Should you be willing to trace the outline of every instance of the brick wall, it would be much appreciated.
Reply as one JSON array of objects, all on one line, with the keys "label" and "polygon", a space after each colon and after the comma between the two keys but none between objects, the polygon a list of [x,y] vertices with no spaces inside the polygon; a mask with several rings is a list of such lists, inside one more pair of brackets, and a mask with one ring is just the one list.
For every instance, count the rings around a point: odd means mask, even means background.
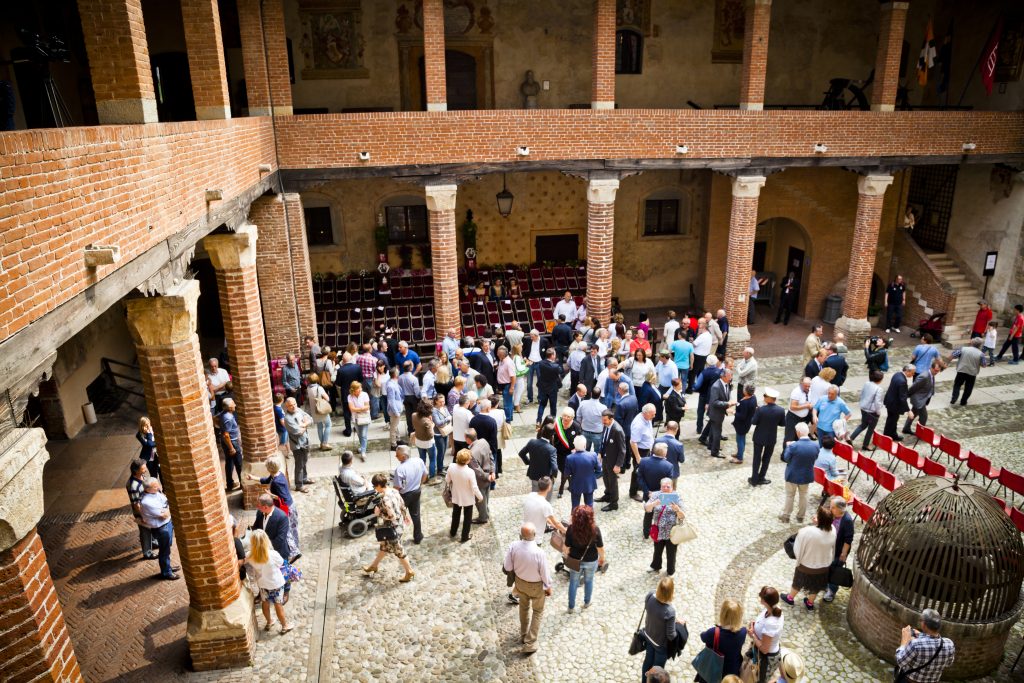
[{"label": "brick wall", "polygon": [[[205,189],[221,189],[228,199],[260,182],[259,163],[275,163],[269,120],[239,119],[235,120],[148,125],[0,132],[0,300],[0,340],[6,339],[158,243],[206,215]],[[89,243],[120,245],[121,262],[93,270],[84,267],[83,248]]]},{"label": "brick wall", "polygon": [[616,4],[615,0],[596,0],[594,19],[594,31],[592,47],[592,91],[591,98],[592,106],[599,104],[610,110],[615,101]]},{"label": "brick wall", "polygon": [[[1024,153],[1024,112],[925,112],[772,111],[764,112],[698,110],[499,110],[437,113],[419,112],[309,115],[281,119],[276,123],[282,168],[312,168],[517,161],[517,145],[530,145],[530,161],[592,159],[678,158],[676,144],[688,144],[687,158],[725,159],[771,157],[823,157],[930,155],[961,155],[964,141],[974,141],[978,148],[971,154]],[[818,156],[812,151],[815,142],[827,143],[828,153]],[[371,152],[371,164],[357,160],[359,151]]]},{"label": "brick wall", "polygon": [[153,99],[155,94],[150,67],[149,55],[142,9],[142,0],[78,0],[78,9],[87,51],[94,95],[97,102],[115,100],[144,98]]},{"label": "brick wall", "polygon": [[270,95],[263,43],[261,17],[261,0],[237,0],[238,16],[247,103],[250,116],[270,114]]},{"label": "brick wall", "polygon": [[34,527],[26,537],[0,554],[0,632],[4,633],[0,641],[0,681],[35,681],[72,682],[82,680],[79,668],[49,571],[44,550]]},{"label": "brick wall", "polygon": [[589,315],[599,320],[603,325],[607,325],[610,317],[613,274],[613,250],[615,203],[606,203],[588,202],[587,261],[587,306]]},{"label": "brick wall", "polygon": [[932,265],[923,251],[904,230],[897,230],[894,239],[891,279],[901,273],[908,287],[906,294],[906,305],[903,312],[903,326],[916,330],[919,320],[938,312],[947,312],[946,322],[950,323],[955,311],[957,295],[955,290]]},{"label": "brick wall", "polygon": [[198,119],[229,118],[224,114],[230,110],[227,79],[221,36],[220,17],[216,0],[181,0],[181,9],[189,63],[189,71]]},{"label": "brick wall", "polygon": [[445,56],[444,19],[444,9],[442,0],[425,0],[422,4],[422,13],[424,44],[424,62],[426,93],[426,99],[428,110],[433,105],[447,104]]},{"label": "brick wall", "polygon": [[266,58],[272,102],[276,114],[292,114],[292,96],[290,79],[288,69],[288,61],[283,0],[262,0],[263,19],[266,36]]},{"label": "brick wall", "polygon": [[743,59],[739,99],[741,109],[761,109],[764,101],[765,79],[767,64],[769,32],[771,13],[771,0],[754,0],[746,3]]},{"label": "brick wall", "polygon": [[282,195],[262,196],[251,205],[249,219],[257,226],[259,237],[257,241],[257,268],[264,325],[270,358],[283,358],[289,351],[300,355],[301,339],[304,333],[300,328],[297,314],[292,262],[289,258],[288,234],[285,225],[285,207]]},{"label": "brick wall", "polygon": [[902,44],[908,6],[908,2],[887,2],[881,7],[879,36],[875,70],[875,79],[872,89],[872,109],[879,110],[884,106],[887,110],[892,110],[896,97],[899,78],[900,61],[902,56]]},{"label": "brick wall", "polygon": [[287,219],[286,224],[290,237],[291,259],[293,278],[293,285],[298,311],[298,322],[303,335],[317,336],[315,308],[313,303],[312,282],[304,214],[300,195],[289,193],[283,195]]}]

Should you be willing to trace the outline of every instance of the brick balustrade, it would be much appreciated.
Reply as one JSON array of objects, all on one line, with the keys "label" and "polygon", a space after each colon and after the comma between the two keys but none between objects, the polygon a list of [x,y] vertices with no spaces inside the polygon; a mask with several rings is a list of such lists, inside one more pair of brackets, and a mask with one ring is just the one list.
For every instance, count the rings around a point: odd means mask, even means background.
[{"label": "brick balustrade", "polygon": [[594,31],[592,45],[592,84],[591,107],[596,110],[613,109],[615,104],[615,95],[616,27],[616,0],[596,0],[596,7],[594,17]]},{"label": "brick balustrade", "polygon": [[588,184],[587,277],[587,310],[589,315],[599,321],[603,325],[607,325],[610,317],[613,282],[614,231],[615,199],[619,185],[619,178],[592,178]]},{"label": "brick balustrade", "polygon": [[422,0],[422,17],[424,41],[424,74],[427,111],[447,111],[444,11],[443,0]]},{"label": "brick balustrade", "polygon": [[[252,225],[238,227],[234,234],[210,236],[204,239],[204,245],[216,270],[218,291],[224,324],[225,336],[240,427],[245,472],[256,476],[267,476],[262,463],[277,452],[277,438],[273,420],[272,388],[267,370],[268,364],[256,263],[257,228]],[[243,482],[245,508],[252,509],[262,489],[257,482]]]},{"label": "brick balustrade", "polygon": [[163,482],[169,502],[175,536],[190,601],[187,636],[194,669],[200,670],[250,665],[255,645],[252,595],[241,587],[231,536],[218,452],[216,446],[196,327],[196,310],[199,293],[198,281],[185,280],[163,296],[127,300],[128,325],[137,349],[148,412],[152,419],[161,460]]},{"label": "brick balustrade", "polygon": [[455,211],[457,184],[427,184],[425,190],[431,247],[433,290],[433,296],[437,339],[442,339],[450,328],[461,329],[457,264],[458,266],[458,255]]},{"label": "brick balustrade", "polygon": [[[723,308],[730,323],[727,347],[729,353],[736,356],[751,338],[746,326],[749,301],[749,290],[760,193],[766,181],[765,176],[760,175],[736,176],[732,181],[732,196],[727,251]],[[714,313],[714,300],[709,300],[705,306]]]},{"label": "brick balustrade", "polygon": [[744,110],[759,110],[763,109],[771,8],[771,0],[747,0],[746,7],[743,56],[739,102],[739,109]]},{"label": "brick balustrade", "polygon": [[230,104],[218,6],[217,0],[181,0],[181,8],[196,114],[198,120],[230,118]]},{"label": "brick balustrade", "polygon": [[880,28],[875,69],[875,78],[872,88],[871,111],[894,111],[899,79],[899,72],[902,56],[902,46],[907,12],[909,8],[909,2],[890,2],[881,4]]}]

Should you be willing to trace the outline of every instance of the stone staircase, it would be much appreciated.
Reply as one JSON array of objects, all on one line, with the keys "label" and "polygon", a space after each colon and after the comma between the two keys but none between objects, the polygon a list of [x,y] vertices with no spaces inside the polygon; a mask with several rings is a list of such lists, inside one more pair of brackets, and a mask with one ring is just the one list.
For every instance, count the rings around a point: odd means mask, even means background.
[{"label": "stone staircase", "polygon": [[956,292],[956,306],[954,311],[947,311],[946,324],[943,343],[947,346],[954,348],[970,342],[970,329],[974,322],[978,310],[977,301],[981,299],[981,294],[963,273],[950,256],[944,253],[930,253],[927,257],[935,269],[952,285]]}]

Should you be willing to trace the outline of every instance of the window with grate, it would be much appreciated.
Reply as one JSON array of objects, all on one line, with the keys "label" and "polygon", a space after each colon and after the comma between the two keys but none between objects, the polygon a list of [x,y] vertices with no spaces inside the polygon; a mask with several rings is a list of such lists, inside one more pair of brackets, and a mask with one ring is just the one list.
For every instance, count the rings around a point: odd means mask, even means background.
[{"label": "window with grate", "polygon": [[428,239],[428,231],[427,214],[425,205],[404,205],[386,207],[386,213],[390,244],[411,244],[426,243]]},{"label": "window with grate", "polygon": [[329,246],[334,244],[334,234],[330,207],[305,207],[304,211],[307,239],[308,246]]},{"label": "window with grate", "polygon": [[944,251],[950,219],[958,169],[957,165],[915,166],[911,172],[911,177],[908,195],[908,207],[914,210],[915,221],[912,236],[921,248],[930,251]]},{"label": "window with grate", "polygon": [[643,36],[641,32],[630,29],[621,29],[616,32],[616,51],[615,74],[642,74],[643,45]]},{"label": "window with grate", "polygon": [[645,203],[645,215],[644,236],[675,235],[680,233],[679,209],[680,203],[678,199],[648,199]]}]

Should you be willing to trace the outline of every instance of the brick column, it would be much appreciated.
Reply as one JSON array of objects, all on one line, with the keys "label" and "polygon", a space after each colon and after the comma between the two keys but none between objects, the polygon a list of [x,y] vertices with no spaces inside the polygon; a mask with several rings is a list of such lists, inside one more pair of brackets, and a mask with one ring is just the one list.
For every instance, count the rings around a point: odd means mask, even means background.
[{"label": "brick column", "polygon": [[257,243],[256,262],[268,350],[270,359],[283,358],[289,351],[303,357],[301,339],[306,335],[317,336],[307,244],[300,197],[296,194],[262,196],[250,206],[249,219],[258,227],[260,238]]},{"label": "brick column", "polygon": [[230,105],[219,14],[217,0],[181,0],[181,9],[197,120],[230,119]]},{"label": "brick column", "polygon": [[[203,244],[216,270],[217,281],[238,416],[240,424],[245,473],[251,473],[255,476],[268,476],[263,464],[268,457],[277,454],[277,440],[273,420],[273,404],[256,266],[257,228],[253,225],[243,225],[233,234],[212,235],[205,238]],[[245,509],[252,509],[262,488],[258,483],[243,481]]]},{"label": "brick column", "polygon": [[422,11],[424,42],[424,59],[426,102],[427,111],[447,111],[444,11],[443,0],[423,0]]},{"label": "brick column", "polygon": [[871,111],[893,111],[897,92],[903,38],[909,2],[886,2],[881,5],[880,28],[876,59],[875,78],[872,90]]},{"label": "brick column", "polygon": [[[591,105],[592,109],[613,109],[615,105],[616,0],[596,0],[592,49],[592,90]],[[592,304],[588,298],[588,306]]]},{"label": "brick column", "polygon": [[158,121],[155,93],[152,77],[141,0],[78,0],[78,7],[89,64],[98,117],[101,124],[123,124],[150,123]]},{"label": "brick column", "polygon": [[837,320],[835,330],[845,332],[850,347],[861,343],[870,333],[871,325],[867,318],[871,283],[874,270],[878,238],[886,189],[894,181],[891,175],[878,174],[862,176],[858,178],[858,203],[854,225],[847,284],[843,301],[842,317]]},{"label": "brick column", "polygon": [[[746,324],[749,301],[749,287],[757,222],[759,194],[767,179],[762,175],[736,176],[732,181],[732,197],[728,243],[723,307],[730,322],[730,327],[727,342],[727,352],[736,357],[748,343],[751,337]],[[704,302],[707,310],[714,310],[713,302]]]},{"label": "brick column", "polygon": [[457,264],[458,255],[455,212],[457,184],[427,184],[425,190],[431,246],[433,288],[437,339],[443,339],[449,328],[461,329]]},{"label": "brick column", "polygon": [[43,467],[49,457],[45,447],[46,439],[43,429],[15,429],[0,441],[0,634],[0,681],[78,682],[83,681],[48,567],[45,553],[36,530],[36,525],[43,512]]},{"label": "brick column", "polygon": [[587,195],[588,201],[587,258],[587,302],[588,314],[607,326],[610,317],[612,289],[614,244],[614,221],[615,199],[619,184],[619,178],[591,178],[588,183]]},{"label": "brick column", "polygon": [[148,413],[153,420],[161,462],[165,492],[168,497],[177,546],[190,599],[187,636],[193,668],[200,670],[250,666],[255,648],[255,626],[252,595],[240,585],[228,520],[228,510],[219,456],[216,446],[196,327],[196,314],[200,283],[188,279],[161,296],[127,300],[128,325],[137,349]]},{"label": "brick column", "polygon": [[746,0],[744,44],[739,103],[739,110],[763,110],[771,9],[771,0]]},{"label": "brick column", "polygon": [[[293,114],[291,87],[288,71],[287,46],[285,31],[283,0],[237,0],[249,116],[288,115]],[[266,50],[264,49],[264,30]]]}]

